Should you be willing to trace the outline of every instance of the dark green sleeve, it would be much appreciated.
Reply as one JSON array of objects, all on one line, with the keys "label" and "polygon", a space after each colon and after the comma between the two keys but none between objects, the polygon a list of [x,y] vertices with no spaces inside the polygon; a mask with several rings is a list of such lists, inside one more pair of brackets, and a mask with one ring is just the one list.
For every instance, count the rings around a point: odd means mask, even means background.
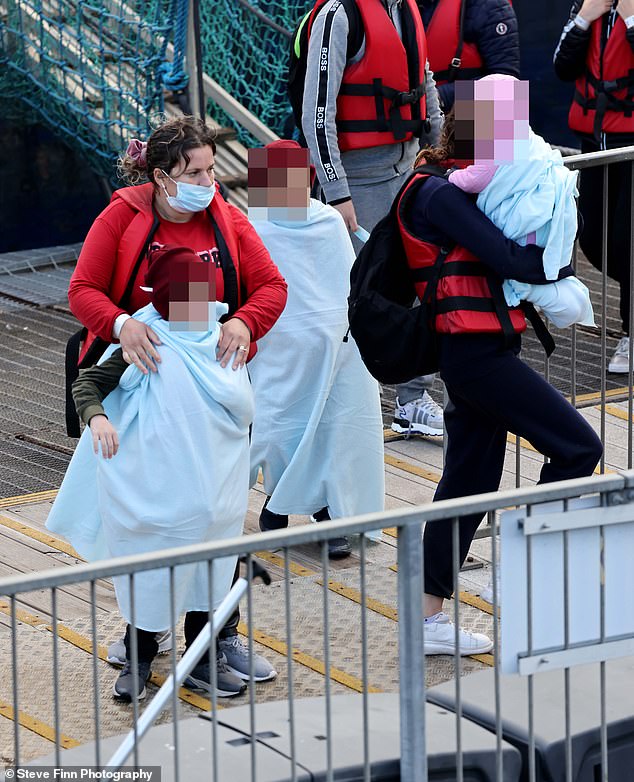
[{"label": "dark green sleeve", "polygon": [[128,365],[123,358],[120,347],[104,363],[80,371],[79,376],[72,385],[72,393],[77,412],[82,421],[87,425],[93,416],[100,414],[105,414],[101,402],[118,384],[121,377]]}]

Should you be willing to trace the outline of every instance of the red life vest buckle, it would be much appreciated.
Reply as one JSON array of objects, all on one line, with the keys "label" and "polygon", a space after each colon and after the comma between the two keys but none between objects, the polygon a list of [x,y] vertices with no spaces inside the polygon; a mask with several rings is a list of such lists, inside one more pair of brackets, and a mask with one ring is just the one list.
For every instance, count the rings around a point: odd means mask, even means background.
[{"label": "red life vest buckle", "polygon": [[459,69],[461,67],[462,61],[460,57],[453,57],[450,63],[450,67],[455,69]]}]

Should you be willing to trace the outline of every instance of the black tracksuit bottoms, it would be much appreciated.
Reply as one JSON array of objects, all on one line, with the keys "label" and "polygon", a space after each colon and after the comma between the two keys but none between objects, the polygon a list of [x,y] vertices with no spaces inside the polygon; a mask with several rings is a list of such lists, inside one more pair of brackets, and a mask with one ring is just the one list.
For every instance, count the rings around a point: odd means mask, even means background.
[{"label": "black tracksuit bottoms", "polygon": [[[520,337],[515,338],[511,347],[505,347],[502,336],[481,334],[440,335],[440,375],[445,383],[450,400],[445,410],[445,436],[448,440],[444,471],[433,501],[495,491],[499,488],[504,464],[508,431],[524,438],[550,460],[542,466],[539,484],[591,475],[602,454],[601,442],[589,424],[557,390],[519,358]],[[449,599],[453,592],[452,522],[448,520],[426,523],[423,541],[424,549],[425,593]],[[459,530],[460,564],[464,562],[474,535],[483,515],[461,517]]]}]

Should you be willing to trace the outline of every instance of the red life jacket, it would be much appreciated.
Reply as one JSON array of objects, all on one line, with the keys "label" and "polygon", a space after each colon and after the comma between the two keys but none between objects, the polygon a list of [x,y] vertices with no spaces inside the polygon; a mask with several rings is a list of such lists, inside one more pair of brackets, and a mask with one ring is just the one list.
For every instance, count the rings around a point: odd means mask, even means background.
[{"label": "red life jacket", "polygon": [[[446,255],[442,263],[436,290],[436,305],[435,328],[437,332],[453,334],[468,333],[502,333],[506,335],[526,331],[526,319],[522,309],[511,308],[506,304],[501,284],[480,260],[463,247],[454,246]],[[399,199],[397,217],[409,267],[412,271],[418,298],[422,300],[435,263],[441,250],[439,246],[418,238],[408,224],[407,216],[412,199],[430,175],[425,173],[415,173]]]},{"label": "red life jacket", "polygon": [[602,131],[608,133],[634,133],[634,53],[626,35],[626,25],[618,14],[608,40],[603,42],[605,15],[592,22],[590,41],[587,54],[585,73],[577,79],[575,93],[569,114],[569,127],[577,132],[592,135],[598,140]]},{"label": "red life jacket", "polygon": [[[427,59],[427,48],[424,28],[415,0],[403,0],[401,7],[401,18],[404,41],[417,41],[413,50],[406,49],[381,0],[355,0],[360,14],[364,32],[365,50],[361,59],[345,68],[337,102],[336,120],[339,150],[363,149],[408,141],[419,134],[426,117],[425,78],[425,66]],[[310,26],[324,3],[318,1],[308,22],[310,36]],[[328,51],[324,50],[322,68],[328,68]],[[340,5],[336,2],[328,12],[333,14]]]},{"label": "red life jacket", "polygon": [[[125,201],[136,213],[119,240],[116,262],[109,292],[109,298],[116,303],[120,302],[126,292],[137,260],[148,243],[154,223],[154,214],[152,210],[153,185],[149,183],[138,186],[121,188],[112,195],[111,204],[120,199]],[[237,240],[227,204],[217,192],[208,210],[215,221],[216,240],[220,249],[221,243],[225,244],[239,280],[239,256]],[[88,332],[80,350],[79,359],[80,364],[96,337],[93,333]],[[147,264],[145,260],[139,268],[136,278],[140,283],[143,279]],[[240,306],[241,287],[237,283],[237,306]],[[107,214],[108,208],[103,214]]]},{"label": "red life jacket", "polygon": [[483,75],[483,61],[475,44],[463,41],[462,30],[466,0],[440,0],[426,29],[429,63],[437,84],[442,84],[459,78],[463,80],[474,80]]}]

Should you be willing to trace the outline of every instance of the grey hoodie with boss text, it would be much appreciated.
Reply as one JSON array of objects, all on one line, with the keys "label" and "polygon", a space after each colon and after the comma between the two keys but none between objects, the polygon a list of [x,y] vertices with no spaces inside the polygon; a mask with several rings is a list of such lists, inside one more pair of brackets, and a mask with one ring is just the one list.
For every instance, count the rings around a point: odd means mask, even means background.
[{"label": "grey hoodie with boss text", "polygon": [[[359,61],[365,52],[365,37],[359,52],[347,63],[346,56],[349,27],[347,13],[339,0],[328,0],[315,19],[310,34],[302,111],[302,127],[326,202],[340,201],[350,197],[348,179],[353,180],[355,185],[372,184],[390,179],[411,169],[419,147],[419,138],[405,142],[343,152],[339,151],[335,120],[337,99],[345,67]],[[426,88],[427,112],[431,125],[430,133],[422,136],[422,143],[436,144],[439,139],[443,118],[433,75],[426,62]],[[384,0],[385,8],[402,38],[400,0]],[[389,51],[385,51],[385,56],[390,57]]]}]

